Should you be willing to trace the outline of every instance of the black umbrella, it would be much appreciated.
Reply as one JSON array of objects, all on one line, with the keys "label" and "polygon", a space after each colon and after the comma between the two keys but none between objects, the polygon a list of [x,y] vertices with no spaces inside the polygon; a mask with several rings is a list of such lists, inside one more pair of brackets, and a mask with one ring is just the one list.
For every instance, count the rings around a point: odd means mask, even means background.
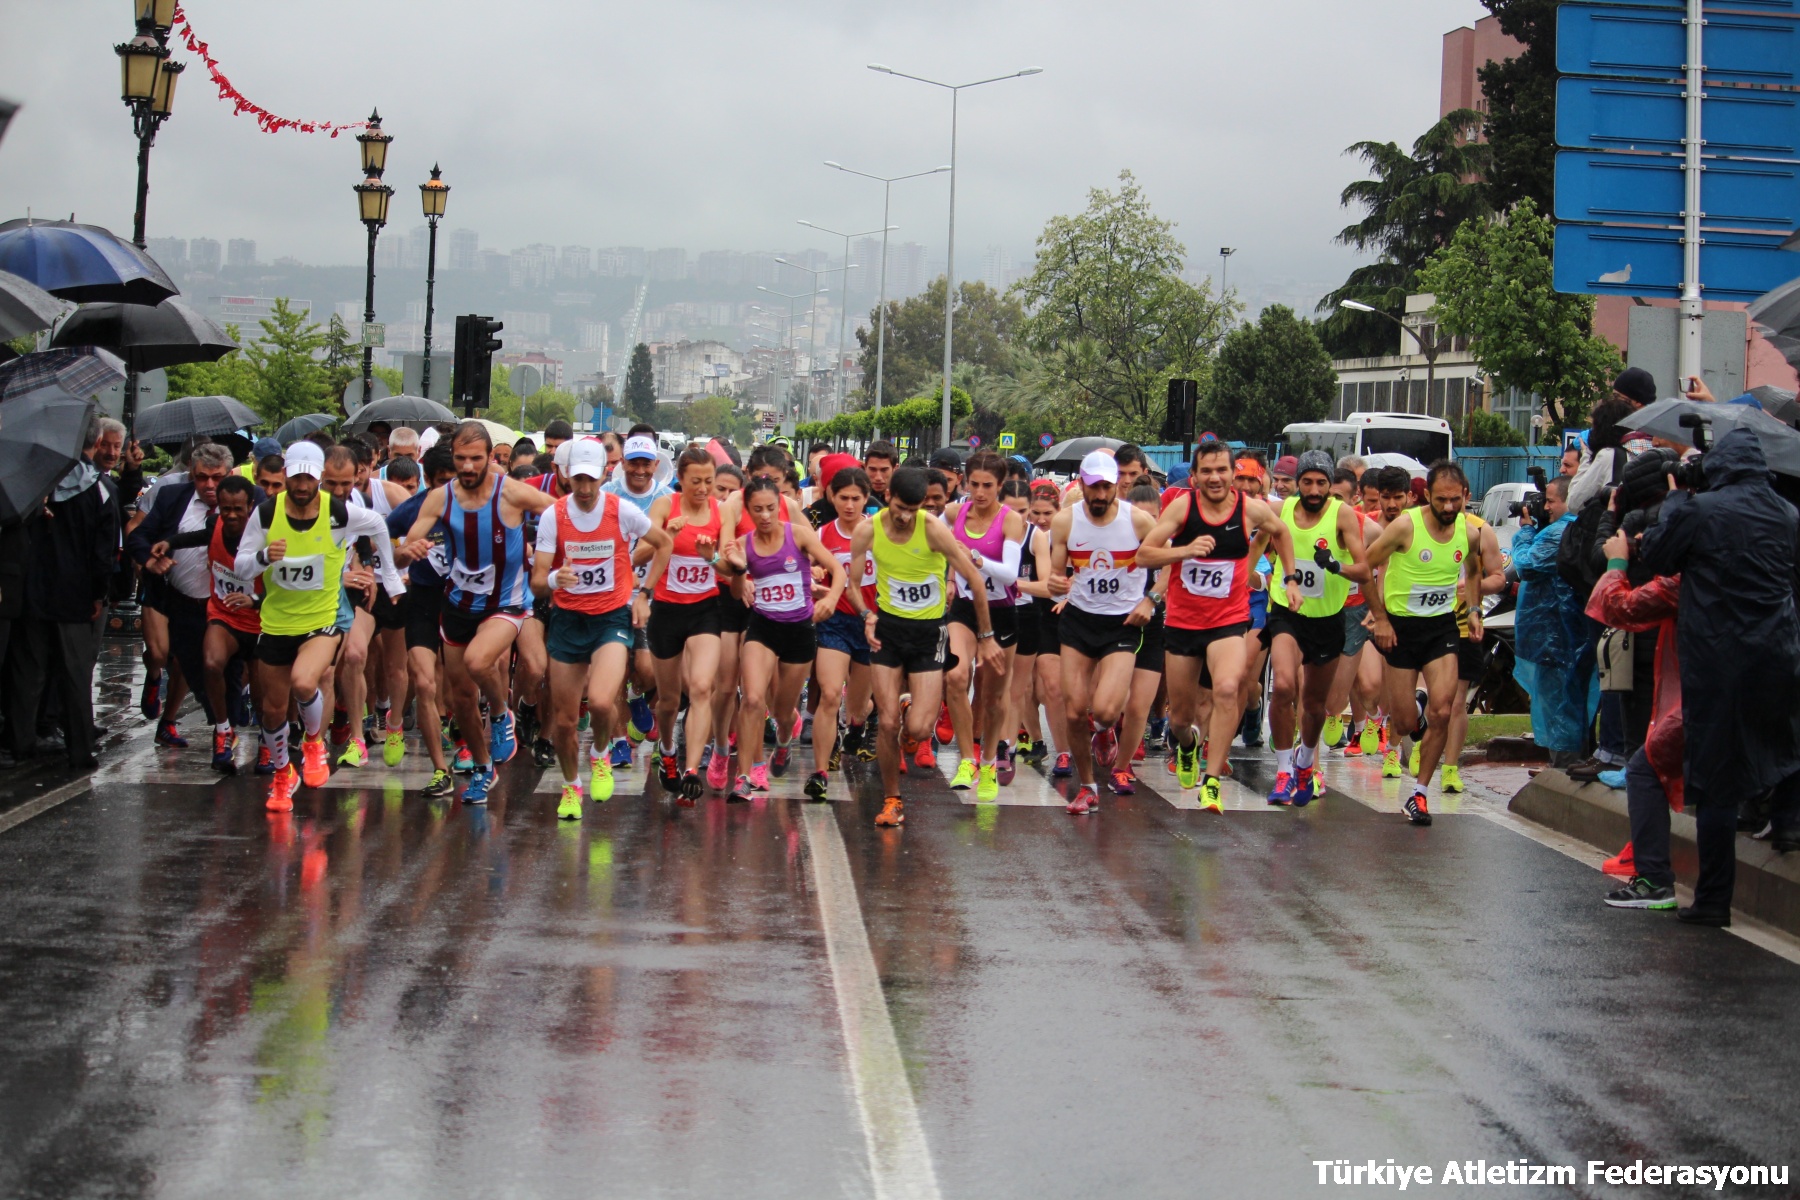
[{"label": "black umbrella", "polygon": [[1035,465],[1041,470],[1063,470],[1072,471],[1078,468],[1080,462],[1087,454],[1100,449],[1116,449],[1126,443],[1120,439],[1098,436],[1083,436],[1058,443],[1048,448],[1037,459]]},{"label": "black umbrella", "polygon": [[1675,399],[1664,399],[1645,407],[1620,422],[1622,427],[1641,431],[1688,447],[1695,444],[1694,430],[1680,423],[1681,417],[1690,414],[1700,417],[1708,427],[1708,445],[1733,428],[1745,428],[1756,434],[1770,470],[1784,475],[1800,477],[1800,431],[1783,423],[1753,404],[1713,403]]},{"label": "black umbrella", "polygon": [[377,400],[361,408],[348,422],[346,428],[353,431],[367,428],[371,424],[378,421],[394,426],[405,425],[421,429],[439,422],[458,420],[457,414],[442,404],[421,396],[402,394]]},{"label": "black umbrella", "polygon": [[226,396],[198,396],[173,400],[147,408],[137,415],[134,436],[141,443],[153,445],[180,444],[195,436],[217,436],[261,425],[263,420],[256,412],[234,398]]},{"label": "black umbrella", "polygon": [[285,448],[337,422],[340,418],[331,414],[317,413],[294,418],[281,425],[272,436]]},{"label": "black umbrella", "polygon": [[40,221],[26,218],[0,224],[0,269],[24,278],[51,294],[76,302],[114,302],[153,305],[180,293],[177,287],[147,253],[103,228],[70,222]]},{"label": "black umbrella", "polygon": [[1800,405],[1795,392],[1769,385],[1760,385],[1749,390],[1748,394],[1755,398],[1765,411],[1785,424],[1794,425],[1800,421]]},{"label": "black umbrella", "polygon": [[51,341],[52,347],[95,345],[114,351],[135,371],[142,372],[187,363],[216,361],[238,348],[218,325],[179,300],[167,300],[155,305],[119,304],[84,304],[58,328]]},{"label": "black umbrella", "polygon": [[79,459],[86,445],[87,433],[99,410],[95,400],[77,398],[58,387],[49,386],[0,403],[0,521],[12,521],[37,510],[58,482]]},{"label": "black umbrella", "polygon": [[30,281],[5,271],[0,271],[0,340],[9,340],[49,328],[64,309],[65,304]]}]

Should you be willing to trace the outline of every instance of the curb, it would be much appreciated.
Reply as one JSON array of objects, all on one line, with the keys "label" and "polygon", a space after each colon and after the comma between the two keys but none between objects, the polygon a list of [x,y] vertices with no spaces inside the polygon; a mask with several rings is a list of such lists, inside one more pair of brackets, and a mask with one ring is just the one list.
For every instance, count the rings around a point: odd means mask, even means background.
[{"label": "curb", "polygon": [[[1572,781],[1560,770],[1544,769],[1508,803],[1510,812],[1613,854],[1630,839],[1626,793],[1595,783],[1583,785]],[[1738,865],[1733,910],[1800,937],[1800,854],[1781,856],[1767,843],[1740,833],[1737,838]],[[1687,813],[1671,813],[1671,862],[1679,881],[1691,887],[1698,870],[1694,818]]]}]

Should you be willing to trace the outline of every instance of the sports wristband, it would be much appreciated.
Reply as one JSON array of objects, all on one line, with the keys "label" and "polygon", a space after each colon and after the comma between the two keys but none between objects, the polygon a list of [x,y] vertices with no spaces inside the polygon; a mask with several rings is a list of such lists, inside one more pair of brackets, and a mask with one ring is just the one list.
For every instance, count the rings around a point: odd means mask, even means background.
[{"label": "sports wristband", "polygon": [[1609,571],[1626,571],[1629,565],[1627,560],[1614,558],[1608,560],[1607,566]]}]

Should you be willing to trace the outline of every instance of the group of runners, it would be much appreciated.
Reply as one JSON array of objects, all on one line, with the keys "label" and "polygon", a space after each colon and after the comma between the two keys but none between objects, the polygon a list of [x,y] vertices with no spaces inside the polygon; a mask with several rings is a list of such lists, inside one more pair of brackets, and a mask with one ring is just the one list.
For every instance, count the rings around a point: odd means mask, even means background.
[{"label": "group of runners", "polygon": [[718,441],[667,457],[648,426],[602,440],[551,429],[536,472],[501,467],[485,425],[467,421],[383,467],[384,446],[298,442],[250,477],[228,476],[205,523],[154,546],[148,570],[165,575],[182,555],[204,554],[210,576],[204,670],[216,768],[238,769],[231,689],[252,693],[270,810],[291,809],[297,788],[323,786],[333,767],[361,769],[378,739],[385,766],[402,766],[413,727],[433,768],[425,793],[486,803],[501,765],[523,750],[562,776],[558,816],[579,820],[585,803],[608,801],[640,745],[673,803],[690,807],[709,793],[747,801],[807,765],[806,796],[823,801],[844,758],[879,763],[882,827],[904,822],[903,773],[936,767],[939,747],[957,749],[950,786],[995,802],[1024,761],[1073,780],[1067,812],[1095,812],[1102,788],[1130,795],[1146,748],[1166,746],[1167,768],[1207,811],[1221,812],[1232,740],[1263,711],[1277,763],[1269,804],[1301,807],[1324,795],[1323,754],[1381,755],[1384,776],[1406,778],[1407,820],[1430,825],[1429,781],[1455,792],[1466,688],[1481,672],[1481,597],[1504,586],[1494,532],[1464,510],[1468,482],[1452,462],[1432,465],[1422,495],[1408,473],[1310,452],[1269,466],[1209,437],[1198,445],[1183,482],[1159,489],[1138,446],[1091,452],[1066,484],[988,451],[906,462],[889,442],[874,441],[859,458],[818,446],[797,464],[783,445],[760,445],[742,461]]}]

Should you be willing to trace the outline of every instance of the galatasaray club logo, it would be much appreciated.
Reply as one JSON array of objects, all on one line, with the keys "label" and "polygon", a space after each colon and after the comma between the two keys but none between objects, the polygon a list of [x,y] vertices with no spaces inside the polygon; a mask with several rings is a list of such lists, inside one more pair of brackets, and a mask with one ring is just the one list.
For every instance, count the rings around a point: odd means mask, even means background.
[{"label": "galatasaray club logo", "polygon": [[1098,571],[1108,571],[1114,569],[1115,565],[1110,550],[1100,549],[1091,554],[1088,565],[1090,569]]}]

